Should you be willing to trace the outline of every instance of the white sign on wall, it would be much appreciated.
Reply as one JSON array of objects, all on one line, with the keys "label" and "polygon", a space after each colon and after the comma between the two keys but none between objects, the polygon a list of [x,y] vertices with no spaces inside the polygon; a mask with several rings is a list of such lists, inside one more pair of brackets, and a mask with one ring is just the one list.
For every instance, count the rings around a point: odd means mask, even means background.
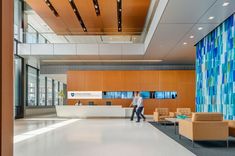
[{"label": "white sign on wall", "polygon": [[68,98],[69,99],[102,99],[102,91],[69,91],[67,92]]}]

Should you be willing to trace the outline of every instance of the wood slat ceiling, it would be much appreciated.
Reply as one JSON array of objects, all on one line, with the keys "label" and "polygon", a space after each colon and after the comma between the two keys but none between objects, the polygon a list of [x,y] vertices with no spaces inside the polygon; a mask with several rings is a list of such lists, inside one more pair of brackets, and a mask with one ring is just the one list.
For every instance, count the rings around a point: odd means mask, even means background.
[{"label": "wood slat ceiling", "polygon": [[98,0],[100,11],[101,16],[96,16],[95,9],[94,10],[93,0],[73,0],[84,22],[88,32],[84,32],[71,7],[68,0],[49,0],[59,14],[59,17],[54,16],[54,15],[47,5],[44,0],[26,0],[27,4],[29,4],[37,13],[50,27],[56,34],[65,35],[85,35],[83,34],[92,35],[138,35],[142,32],[150,3],[150,0],[122,0],[122,32],[118,32],[117,7],[117,0]]}]

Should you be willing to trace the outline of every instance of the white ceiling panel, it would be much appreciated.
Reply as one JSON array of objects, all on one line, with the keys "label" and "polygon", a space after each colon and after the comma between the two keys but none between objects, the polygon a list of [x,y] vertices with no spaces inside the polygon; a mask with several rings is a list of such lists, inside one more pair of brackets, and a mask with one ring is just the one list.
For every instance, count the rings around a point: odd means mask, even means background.
[{"label": "white ceiling panel", "polygon": [[[227,6],[226,7],[222,7],[222,5],[225,1],[223,0],[217,0],[217,1],[211,9],[209,9],[207,13],[202,17],[198,23],[208,23],[213,24],[217,23],[217,24],[221,23],[233,13],[234,13],[235,4],[235,0],[226,0],[226,2],[227,2],[231,3]],[[209,16],[210,17],[212,16],[215,18],[212,20],[208,20]]]},{"label": "white ceiling panel", "polygon": [[54,44],[54,55],[76,55],[77,53],[77,51],[76,44]]},{"label": "white ceiling panel", "polygon": [[53,34],[55,33],[42,33],[42,37],[43,36],[51,43],[68,43],[68,42],[64,36]]},{"label": "white ceiling panel", "polygon": [[182,39],[187,32],[188,30],[189,32],[193,25],[191,24],[160,24],[158,27],[156,32],[155,33],[145,54],[145,58],[148,59],[152,57],[160,59],[168,54],[170,50],[176,46],[178,42]]},{"label": "white ceiling panel", "polygon": [[216,2],[216,0],[170,0],[160,22],[161,23],[193,23],[197,22],[199,18],[203,15],[208,8]]},{"label": "white ceiling panel", "polygon": [[[192,35],[194,36],[193,42],[193,46],[194,45],[198,42],[210,32],[213,30],[214,30],[215,27],[219,25],[217,24],[197,24],[191,29],[190,33],[189,31],[188,33],[182,41],[183,42],[189,42],[191,34]],[[200,27],[204,28],[202,30],[198,30],[199,26]]]},{"label": "white ceiling panel", "polygon": [[53,55],[53,45],[51,44],[31,44],[31,55]]},{"label": "white ceiling panel", "polygon": [[81,36],[75,35],[67,35],[65,36],[70,43],[74,43],[89,44],[87,43],[91,44],[95,44],[100,43],[102,42],[100,36],[89,36],[79,35]]},{"label": "white ceiling panel", "polygon": [[144,53],[144,44],[123,44],[122,47],[122,55],[143,55]]},{"label": "white ceiling panel", "polygon": [[99,53],[99,45],[97,44],[77,44],[77,55],[98,55]]},{"label": "white ceiling panel", "polygon": [[115,36],[109,35],[107,36],[101,36],[103,43],[131,43],[132,41],[132,37],[128,35],[129,36]]},{"label": "white ceiling panel", "polygon": [[122,44],[100,44],[99,47],[99,54],[102,55],[121,55],[122,53]]}]

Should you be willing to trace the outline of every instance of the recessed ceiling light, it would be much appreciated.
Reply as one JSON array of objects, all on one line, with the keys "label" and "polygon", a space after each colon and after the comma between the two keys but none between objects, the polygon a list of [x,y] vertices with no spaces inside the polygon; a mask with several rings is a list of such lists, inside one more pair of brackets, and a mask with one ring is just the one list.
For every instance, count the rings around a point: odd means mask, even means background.
[{"label": "recessed ceiling light", "polygon": [[192,39],[195,37],[192,35],[189,37]]},{"label": "recessed ceiling light", "polygon": [[204,28],[202,27],[198,27],[198,30],[202,30]]},{"label": "recessed ceiling light", "polygon": [[214,16],[211,16],[207,19],[212,20],[214,19]]},{"label": "recessed ceiling light", "polygon": [[229,5],[231,3],[227,2],[224,2],[222,6],[224,6],[224,7]]},{"label": "recessed ceiling light", "polygon": [[187,45],[187,42],[184,42],[183,45]]}]

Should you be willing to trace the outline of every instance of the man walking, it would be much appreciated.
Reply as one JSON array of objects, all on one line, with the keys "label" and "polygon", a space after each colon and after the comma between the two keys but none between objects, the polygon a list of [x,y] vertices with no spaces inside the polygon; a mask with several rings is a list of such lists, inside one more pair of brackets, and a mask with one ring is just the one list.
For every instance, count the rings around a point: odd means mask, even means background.
[{"label": "man walking", "polygon": [[140,93],[138,93],[137,96],[137,109],[136,107],[137,111],[136,110],[137,117],[137,121],[135,122],[140,122],[141,116],[145,122],[146,119],[145,116],[142,114],[143,108],[144,110],[143,99],[140,95]]},{"label": "man walking", "polygon": [[133,107],[132,114],[130,120],[133,121],[135,113],[136,113],[137,103],[138,97],[137,96],[138,92],[134,92],[134,96],[131,104],[130,107],[132,106]]}]

